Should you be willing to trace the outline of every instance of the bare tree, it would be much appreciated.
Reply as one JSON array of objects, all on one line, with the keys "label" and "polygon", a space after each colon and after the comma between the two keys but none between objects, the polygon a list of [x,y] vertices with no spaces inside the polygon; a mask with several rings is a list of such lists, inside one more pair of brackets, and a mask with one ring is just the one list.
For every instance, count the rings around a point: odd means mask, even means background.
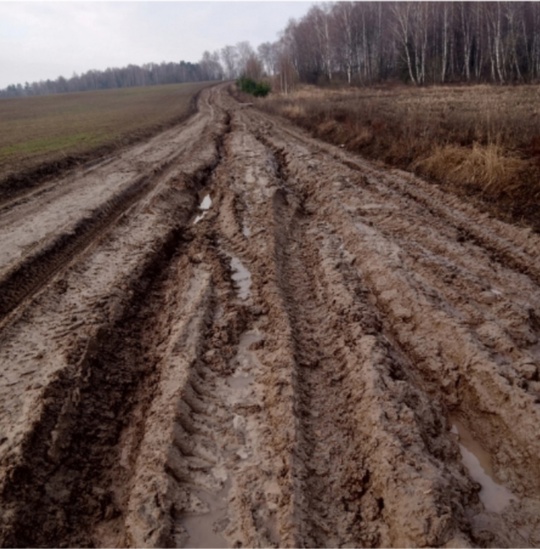
[{"label": "bare tree", "polygon": [[246,41],[241,42],[237,43],[236,47],[237,55],[237,66],[238,74],[241,75],[245,73],[247,68],[248,63],[252,58],[256,57],[255,52],[250,43]]},{"label": "bare tree", "polygon": [[254,80],[260,80],[263,74],[263,68],[262,63],[257,56],[253,53],[246,61],[244,70],[242,71],[242,75],[246,76]]},{"label": "bare tree", "polygon": [[238,52],[234,46],[226,45],[221,51],[221,58],[224,68],[226,77],[229,79],[233,79],[239,77],[238,62]]},{"label": "bare tree", "polygon": [[401,43],[407,65],[408,73],[411,80],[414,84],[418,84],[415,73],[413,60],[412,41],[412,29],[411,10],[412,4],[408,2],[398,3],[393,7],[393,11],[396,21],[396,27],[395,31],[398,38]]},{"label": "bare tree", "polygon": [[219,61],[219,52],[210,53],[209,51],[205,51],[199,64],[201,71],[203,79],[208,80],[221,80],[223,77],[223,69]]},{"label": "bare tree", "polygon": [[505,54],[502,36],[502,11],[500,3],[487,4],[486,11],[487,16],[488,44],[490,53],[492,78],[494,80],[498,79],[501,84],[506,81],[505,68]]},{"label": "bare tree", "polygon": [[275,75],[276,65],[276,60],[275,49],[272,43],[268,42],[259,45],[257,51],[258,57],[261,62],[263,69],[264,73],[270,76]]},{"label": "bare tree", "polygon": [[276,63],[275,70],[279,84],[279,88],[282,93],[288,94],[292,89],[300,74],[296,48],[295,32],[297,27],[295,20],[290,20],[286,28],[281,34],[279,41],[274,44],[274,50],[273,55]]},{"label": "bare tree", "polygon": [[355,6],[352,2],[342,2],[335,5],[332,15],[333,15],[334,41],[336,45],[336,52],[339,63],[343,66],[346,76],[348,84],[351,86],[356,57],[355,53],[357,49],[357,42],[358,38],[356,21],[354,16]]},{"label": "bare tree", "polygon": [[323,7],[318,6],[314,6],[310,11],[313,22],[314,29],[317,39],[320,58],[322,59],[323,71],[330,82],[332,79],[332,49],[330,33],[329,6],[324,4]]}]

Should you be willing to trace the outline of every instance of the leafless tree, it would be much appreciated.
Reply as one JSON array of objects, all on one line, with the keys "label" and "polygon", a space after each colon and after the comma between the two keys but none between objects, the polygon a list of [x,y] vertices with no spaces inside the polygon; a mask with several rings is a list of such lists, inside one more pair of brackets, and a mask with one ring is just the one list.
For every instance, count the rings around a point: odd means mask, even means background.
[{"label": "leafless tree", "polygon": [[247,69],[248,62],[253,59],[256,55],[254,50],[250,43],[246,41],[238,42],[236,46],[237,56],[237,68],[239,75],[245,74]]},{"label": "leafless tree", "polygon": [[221,60],[224,68],[225,74],[228,79],[233,79],[239,77],[238,62],[238,54],[237,49],[233,46],[228,45],[221,49]]},{"label": "leafless tree", "polygon": [[270,42],[266,42],[259,45],[257,51],[258,57],[262,65],[264,73],[269,76],[275,75],[276,65],[276,58],[274,45]]}]

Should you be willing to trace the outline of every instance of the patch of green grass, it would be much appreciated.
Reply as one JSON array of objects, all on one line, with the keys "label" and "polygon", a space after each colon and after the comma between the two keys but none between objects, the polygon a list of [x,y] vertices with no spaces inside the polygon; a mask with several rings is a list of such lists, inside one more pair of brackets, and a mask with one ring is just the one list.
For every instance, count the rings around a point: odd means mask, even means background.
[{"label": "patch of green grass", "polygon": [[82,144],[89,145],[93,143],[98,143],[104,138],[98,134],[94,135],[87,133],[80,133],[64,136],[48,137],[30,140],[1,148],[0,149],[0,161],[4,158],[9,158],[10,156],[23,155],[23,156],[48,154],[60,151],[70,150]]},{"label": "patch of green grass", "polygon": [[189,114],[194,96],[209,83],[191,83],[56,95],[9,99],[0,99],[0,182],[15,174],[28,171],[69,156],[75,157],[89,155],[96,151],[110,148],[150,134]]}]

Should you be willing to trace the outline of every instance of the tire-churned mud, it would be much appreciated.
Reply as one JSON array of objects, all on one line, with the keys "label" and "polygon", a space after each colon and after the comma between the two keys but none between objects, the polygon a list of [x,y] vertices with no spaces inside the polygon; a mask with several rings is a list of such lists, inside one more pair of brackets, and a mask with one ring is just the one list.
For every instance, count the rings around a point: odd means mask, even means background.
[{"label": "tire-churned mud", "polygon": [[110,159],[38,189],[2,207],[0,214],[0,535],[2,546],[258,546],[540,546],[540,240],[537,235],[492,219],[408,173],[384,170],[236,102],[222,86],[201,93],[197,114],[182,125]]}]

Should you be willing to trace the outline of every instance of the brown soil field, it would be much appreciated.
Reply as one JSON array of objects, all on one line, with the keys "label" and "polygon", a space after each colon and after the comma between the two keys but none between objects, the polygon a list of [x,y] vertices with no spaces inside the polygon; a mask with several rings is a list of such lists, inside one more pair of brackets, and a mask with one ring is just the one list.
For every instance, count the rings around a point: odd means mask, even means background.
[{"label": "brown soil field", "polygon": [[5,546],[209,547],[391,547],[540,547],[540,237],[531,230],[514,226],[481,213],[474,205],[411,174],[378,166],[344,149],[316,140],[292,125],[239,102],[225,84],[201,91],[195,114],[182,124],[31,190],[0,207],[0,545]]},{"label": "brown soil field", "polygon": [[34,186],[66,169],[100,157],[121,147],[145,139],[185,119],[195,111],[195,97],[208,83],[180,84],[132,88],[9,99],[0,99],[0,200],[11,197]]}]

